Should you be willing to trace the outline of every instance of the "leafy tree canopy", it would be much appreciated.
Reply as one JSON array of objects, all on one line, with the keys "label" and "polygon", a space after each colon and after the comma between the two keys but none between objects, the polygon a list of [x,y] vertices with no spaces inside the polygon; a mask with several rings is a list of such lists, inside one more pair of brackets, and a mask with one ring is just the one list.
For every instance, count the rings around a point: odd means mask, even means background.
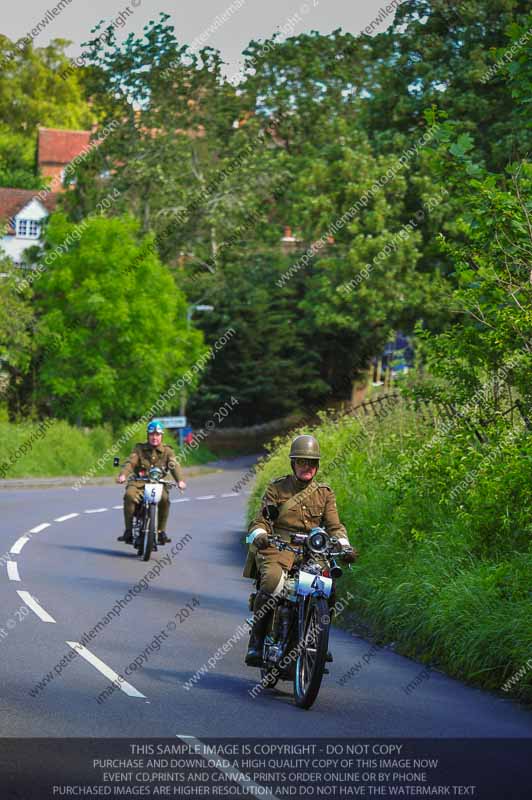
[{"label": "leafy tree canopy", "polygon": [[[85,222],[83,230],[71,225],[63,214],[55,214],[47,230],[47,249],[43,265],[52,251],[60,254],[35,282],[35,308],[40,320],[39,341],[45,351],[39,366],[37,395],[42,407],[54,415],[91,425],[109,420],[116,425],[143,415],[153,402],[172,385],[203,352],[201,333],[186,328],[186,300],[155,253],[144,254],[138,241],[138,224],[130,218],[94,217]],[[175,411],[179,401],[176,396],[163,410]]]}]

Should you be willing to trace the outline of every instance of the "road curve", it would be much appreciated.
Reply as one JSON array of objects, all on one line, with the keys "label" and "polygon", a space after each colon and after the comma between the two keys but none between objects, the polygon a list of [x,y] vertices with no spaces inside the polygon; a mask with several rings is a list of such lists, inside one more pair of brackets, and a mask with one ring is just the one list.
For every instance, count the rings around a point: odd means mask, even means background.
[{"label": "road curve", "polygon": [[3,690],[0,699],[0,735],[4,737],[213,737],[220,736],[309,737],[531,737],[532,729],[529,711],[506,699],[465,686],[415,662],[335,628],[331,638],[334,660],[316,703],[309,713],[294,707],[289,683],[251,697],[259,672],[242,664],[246,643],[242,630],[252,583],[240,577],[245,553],[241,543],[247,495],[230,490],[245,470],[238,461],[221,471],[192,478],[185,496],[174,496],[168,533],[174,539],[146,565],[115,538],[122,532],[121,488],[113,486],[11,490],[1,491],[0,565],[0,679]]}]

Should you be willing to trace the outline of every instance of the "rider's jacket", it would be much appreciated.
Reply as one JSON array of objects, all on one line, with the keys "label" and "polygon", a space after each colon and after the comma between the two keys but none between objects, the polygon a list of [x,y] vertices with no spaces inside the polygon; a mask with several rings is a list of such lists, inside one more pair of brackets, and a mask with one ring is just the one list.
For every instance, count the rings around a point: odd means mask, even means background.
[{"label": "rider's jacket", "polygon": [[139,475],[141,470],[148,471],[150,467],[154,466],[170,472],[177,482],[183,480],[183,474],[174,452],[170,446],[162,444],[157,447],[153,447],[150,443],[145,442],[137,444],[125,463],[123,474],[127,477],[131,474]]},{"label": "rider's jacket", "polygon": [[[300,481],[293,475],[288,475],[272,481],[268,486],[260,504],[257,514],[249,527],[249,532],[262,528],[266,532],[275,534],[289,542],[291,533],[301,531],[310,532],[311,528],[324,527],[330,535],[338,537],[344,545],[349,545],[346,529],[340,521],[336,505],[335,494],[329,485],[313,480],[309,482]],[[250,545],[244,571],[244,577],[252,577],[254,561],[257,550],[254,545]],[[263,514],[263,508],[268,505],[276,505],[280,511],[279,516],[272,525]],[[284,507],[289,502],[288,508]]]}]

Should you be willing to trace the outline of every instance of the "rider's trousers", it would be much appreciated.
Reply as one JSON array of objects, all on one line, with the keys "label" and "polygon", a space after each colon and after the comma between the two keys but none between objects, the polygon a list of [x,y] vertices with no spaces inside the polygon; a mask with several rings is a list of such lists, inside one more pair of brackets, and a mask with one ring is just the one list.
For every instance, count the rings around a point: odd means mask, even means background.
[{"label": "rider's trousers", "polygon": [[294,554],[287,550],[280,552],[276,547],[267,547],[256,554],[256,562],[257,568],[260,574],[260,589],[269,594],[277,595],[282,591],[285,572],[291,568],[294,562]]},{"label": "rider's trousers", "polygon": [[[127,488],[124,497],[124,521],[126,530],[131,530],[134,511],[136,503],[142,499],[144,488],[144,483],[132,481]],[[157,531],[166,531],[166,527],[170,509],[169,494],[166,486],[162,493],[161,499],[158,505],[158,510]]]}]

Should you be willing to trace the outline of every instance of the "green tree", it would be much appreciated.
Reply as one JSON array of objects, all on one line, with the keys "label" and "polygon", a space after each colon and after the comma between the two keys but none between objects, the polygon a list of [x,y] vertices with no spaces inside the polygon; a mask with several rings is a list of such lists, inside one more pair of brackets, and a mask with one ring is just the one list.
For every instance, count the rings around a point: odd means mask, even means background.
[{"label": "green tree", "polygon": [[[502,174],[487,170],[471,136],[465,131],[461,120],[457,122],[448,121],[442,128],[439,135],[441,146],[433,161],[434,168],[459,199],[462,209],[458,227],[459,236],[444,238],[442,244],[448,251],[453,262],[458,286],[452,296],[452,303],[461,321],[439,336],[427,338],[427,351],[433,373],[444,381],[443,392],[452,398],[464,401],[475,395],[481,399],[477,405],[489,404],[492,409],[501,406],[501,391],[510,393],[514,389],[527,406],[531,406],[530,372],[532,365],[532,218],[529,198],[532,187],[532,163],[527,158],[508,166]],[[511,40],[521,42],[517,61],[502,61],[500,66],[507,93],[516,107],[509,109],[512,117],[522,114],[520,103],[529,97],[532,42],[529,36],[521,38],[530,28],[531,17],[526,26],[509,29]]]},{"label": "green tree", "polygon": [[529,12],[529,3],[525,0],[405,0],[398,9],[393,24],[386,32],[375,37],[375,52],[379,62],[364,108],[365,124],[368,133],[379,148],[397,149],[404,147],[404,138],[417,128],[425,110],[435,104],[451,118],[463,120],[464,130],[474,137],[479,155],[490,169],[501,170],[509,160],[514,160],[526,153],[531,141],[523,138],[523,129],[515,127],[514,106],[501,70],[490,73],[490,69],[510,43],[507,34],[512,25],[525,20]]},{"label": "green tree", "polygon": [[70,63],[63,50],[71,43],[62,39],[54,39],[44,48],[34,48],[31,43],[19,48],[4,35],[0,35],[0,60],[2,67],[0,74],[0,122],[8,124],[11,131],[30,137],[34,135],[38,126],[74,129],[89,129],[93,119],[76,71],[64,78],[60,74]]},{"label": "green tree", "polygon": [[320,408],[330,395],[329,385],[320,378],[320,355],[318,343],[298,305],[301,298],[301,282],[297,279],[280,288],[277,283],[291,263],[280,256],[278,245],[274,248],[263,247],[261,253],[253,246],[242,245],[222,259],[220,277],[211,293],[201,296],[214,305],[214,311],[201,316],[201,325],[208,339],[214,339],[219,332],[234,326],[236,333],[209,364],[200,387],[189,403],[189,412],[195,424],[202,425],[217,407],[232,395],[239,400],[231,414],[229,425],[249,425],[281,417],[296,410]]},{"label": "green tree", "polygon": [[466,146],[467,141],[463,135],[457,141],[450,137],[449,150],[456,161],[445,164],[447,179],[462,200],[463,213],[460,223],[461,238],[442,242],[453,261],[458,285],[451,298],[451,304],[460,321],[444,332],[427,340],[427,359],[432,373],[443,380],[443,392],[447,399],[465,401],[485,385],[489,388],[484,399],[497,408],[501,387],[513,386],[529,406],[532,402],[530,375],[532,364],[532,298],[531,281],[532,249],[532,223],[528,199],[532,186],[532,164],[528,161],[514,165],[501,175],[490,173],[475,163]]},{"label": "green tree", "polygon": [[[158,396],[167,390],[203,351],[200,332],[186,329],[186,301],[155,253],[141,255],[143,242],[138,243],[138,224],[129,217],[92,217],[81,226],[73,226],[62,213],[52,217],[46,233],[47,252],[59,253],[52,265],[36,280],[34,304],[39,318],[39,344],[43,351],[39,366],[36,396],[42,410],[75,423],[89,425],[110,422],[115,426],[142,416]],[[175,412],[176,399],[170,410]]]},{"label": "green tree", "polygon": [[37,174],[37,130],[38,126],[68,129],[86,129],[91,127],[93,117],[76,73],[62,79],[60,74],[70,63],[64,52],[69,41],[56,39],[44,48],[34,48],[31,43],[19,47],[4,35],[0,35],[0,186],[29,189],[42,189],[47,181]]},{"label": "green tree", "polygon": [[28,298],[29,292],[20,293],[17,289],[17,284],[12,275],[12,264],[3,257],[0,261],[0,270],[5,275],[0,280],[0,397],[15,414],[21,410],[18,404],[19,391],[30,368],[33,345],[32,340],[32,328],[34,320],[34,311],[31,303]]},{"label": "green tree", "polygon": [[[116,43],[112,29],[104,42],[98,36],[87,45],[86,59],[92,64],[85,80],[97,113],[105,123],[120,118],[120,128],[99,147],[92,158],[79,171],[77,188],[71,198],[71,209],[79,215],[95,208],[100,193],[112,186],[120,191],[121,199],[117,207],[130,212],[140,221],[142,232],[156,232],[158,251],[164,261],[175,266],[184,257],[193,268],[206,270],[211,267],[227,229],[237,226],[250,209],[255,208],[265,196],[264,181],[275,169],[269,140],[254,119],[242,126],[242,104],[234,88],[222,76],[222,62],[219,53],[211,48],[204,48],[197,54],[178,42],[166,15],[162,14],[159,22],[149,24],[140,38],[131,33],[123,44]],[[104,186],[97,178],[104,169],[110,173]]]},{"label": "green tree", "polygon": [[31,137],[11,131],[7,125],[0,125],[0,186],[25,189],[39,189],[44,188],[45,182],[42,177],[36,174],[36,136]]},{"label": "green tree", "polygon": [[331,239],[318,250],[307,273],[304,296],[298,306],[313,333],[313,344],[320,357],[320,373],[335,397],[350,398],[352,379],[367,369],[370,358],[379,353],[396,328],[410,330],[420,317],[436,315],[445,284],[435,263],[431,274],[423,274],[417,267],[422,245],[421,222],[430,214],[428,202],[412,218],[407,217],[408,166],[402,166],[393,155],[374,156],[366,135],[342,120],[330,127],[329,144],[320,150],[301,174],[293,192],[300,200],[294,205],[307,246],[327,236]]}]

